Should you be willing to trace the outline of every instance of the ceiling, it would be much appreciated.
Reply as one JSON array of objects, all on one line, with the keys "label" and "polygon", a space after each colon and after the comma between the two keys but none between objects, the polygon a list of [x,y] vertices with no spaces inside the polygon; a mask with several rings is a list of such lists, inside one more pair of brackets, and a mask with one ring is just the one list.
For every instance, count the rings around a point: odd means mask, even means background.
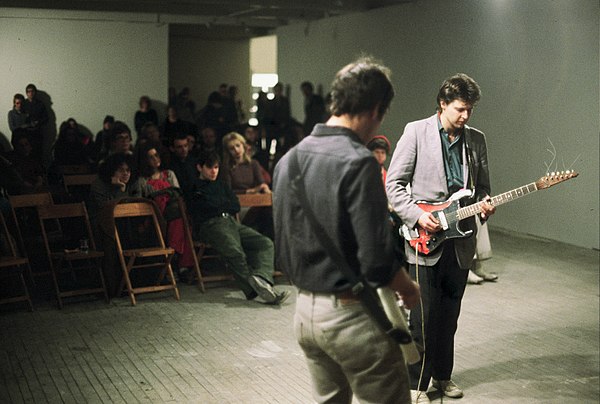
[{"label": "ceiling", "polygon": [[153,22],[170,24],[171,35],[182,35],[200,37],[208,39],[222,39],[245,38],[268,35],[277,27],[293,23],[307,22],[352,13],[363,12],[382,7],[411,2],[417,0],[134,0],[130,1],[116,0],[1,0],[0,5],[4,7],[47,9],[78,11],[92,11],[130,13],[151,16]]}]

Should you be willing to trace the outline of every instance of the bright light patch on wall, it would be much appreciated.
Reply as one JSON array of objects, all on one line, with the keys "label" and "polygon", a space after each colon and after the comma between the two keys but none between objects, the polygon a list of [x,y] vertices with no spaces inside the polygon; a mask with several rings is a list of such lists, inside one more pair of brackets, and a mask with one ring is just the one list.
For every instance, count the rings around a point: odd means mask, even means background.
[{"label": "bright light patch on wall", "polygon": [[254,118],[250,118],[248,121],[248,124],[251,126],[258,126],[258,119]]},{"label": "bright light patch on wall", "polygon": [[278,81],[278,74],[273,74],[257,73],[252,75],[251,83],[253,87],[259,87],[266,92],[271,87],[275,86]]}]

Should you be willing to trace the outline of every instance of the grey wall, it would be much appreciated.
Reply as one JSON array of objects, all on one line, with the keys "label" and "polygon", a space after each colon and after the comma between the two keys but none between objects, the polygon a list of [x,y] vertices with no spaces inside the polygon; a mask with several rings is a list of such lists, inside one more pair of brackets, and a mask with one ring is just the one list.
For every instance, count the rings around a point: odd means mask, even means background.
[{"label": "grey wall", "polygon": [[363,52],[379,58],[392,69],[397,96],[381,130],[395,142],[401,134],[406,123],[434,113],[436,92],[443,79],[457,72],[464,72],[475,78],[482,88],[483,96],[470,123],[487,134],[493,190],[493,194],[504,192],[533,181],[546,173],[545,164],[553,159],[547,151],[551,141],[557,151],[557,169],[572,168],[581,173],[578,178],[500,207],[490,225],[587,247],[599,248],[599,4],[597,0],[472,0],[450,1],[419,0],[412,3],[316,23],[289,26],[278,29],[278,72],[282,81],[293,87],[291,100],[294,117],[303,120],[302,101],[298,86],[305,79],[327,87],[337,70]]},{"label": "grey wall", "polygon": [[140,95],[146,95],[155,100],[166,101],[168,82],[168,26],[142,20],[139,16],[111,13],[94,13],[4,9],[0,7],[0,112],[3,117],[0,121],[0,132],[10,139],[10,135],[6,115],[12,107],[12,99],[15,92],[25,94],[25,86],[29,83],[36,83],[37,89],[50,95],[57,125],[71,116],[95,133],[101,129],[104,116],[110,114],[127,123],[133,131],[133,120]]},{"label": "grey wall", "polygon": [[[208,96],[212,91],[216,91],[221,83],[238,86],[243,105],[247,110],[251,105],[250,61],[250,40],[225,40],[221,41],[213,40],[209,41],[191,37],[172,36],[170,37],[169,58],[169,82],[178,92],[184,87],[189,87],[198,110],[206,104]],[[246,119],[249,113],[246,111]]]}]

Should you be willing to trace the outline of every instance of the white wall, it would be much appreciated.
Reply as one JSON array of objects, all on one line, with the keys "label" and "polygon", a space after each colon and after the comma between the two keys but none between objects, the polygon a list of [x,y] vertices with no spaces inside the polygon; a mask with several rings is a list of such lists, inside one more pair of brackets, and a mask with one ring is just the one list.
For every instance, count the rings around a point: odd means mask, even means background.
[{"label": "white wall", "polygon": [[82,13],[36,10],[23,10],[0,8],[0,112],[4,115],[0,122],[0,132],[11,140],[6,115],[12,107],[12,99],[15,92],[25,94],[25,86],[29,83],[34,83],[40,91],[47,93],[51,98],[57,126],[71,116],[94,133],[101,129],[104,116],[110,114],[127,123],[134,133],[133,120],[140,95],[147,95],[152,99],[166,101],[168,82],[168,27],[145,21],[138,16],[122,15],[115,13]]},{"label": "white wall", "polygon": [[[249,52],[249,40],[203,40],[192,37],[171,36],[169,52],[169,82],[178,92],[184,87],[190,88],[192,98],[196,103],[197,110],[206,105],[208,96],[211,92],[216,91],[221,83],[238,86],[243,105],[247,109],[251,106]],[[249,112],[245,111],[247,118]]]},{"label": "white wall", "polygon": [[546,172],[545,163],[551,161],[549,138],[557,149],[559,170],[571,166],[581,173],[578,178],[499,208],[490,225],[588,247],[599,248],[599,34],[599,4],[597,0],[464,0],[450,1],[421,0],[411,3],[315,23],[289,26],[278,29],[278,71],[281,81],[292,84],[292,113],[298,120],[303,120],[302,101],[298,86],[304,79],[328,87],[336,71],[362,53],[368,53],[380,59],[391,68],[397,95],[381,130],[395,142],[408,122],[434,113],[436,92],[443,79],[457,72],[464,72],[475,78],[482,88],[483,96],[470,123],[487,134],[490,157],[493,194],[504,192],[537,179]]}]

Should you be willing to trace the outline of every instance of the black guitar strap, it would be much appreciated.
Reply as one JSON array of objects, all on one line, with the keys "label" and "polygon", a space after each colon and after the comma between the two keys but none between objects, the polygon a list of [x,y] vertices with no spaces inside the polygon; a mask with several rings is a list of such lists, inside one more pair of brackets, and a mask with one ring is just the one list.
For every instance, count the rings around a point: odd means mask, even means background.
[{"label": "black guitar strap", "polygon": [[380,326],[384,332],[400,344],[407,344],[412,340],[411,335],[405,331],[394,327],[389,320],[383,309],[379,303],[379,298],[376,292],[361,275],[360,278],[350,267],[346,260],[315,215],[308,200],[298,161],[298,153],[296,147],[288,152],[290,155],[289,160],[289,175],[291,187],[301,204],[306,216],[322,246],[339,268],[343,271],[345,276],[352,286],[352,293],[360,299],[367,311],[376,321]]}]

